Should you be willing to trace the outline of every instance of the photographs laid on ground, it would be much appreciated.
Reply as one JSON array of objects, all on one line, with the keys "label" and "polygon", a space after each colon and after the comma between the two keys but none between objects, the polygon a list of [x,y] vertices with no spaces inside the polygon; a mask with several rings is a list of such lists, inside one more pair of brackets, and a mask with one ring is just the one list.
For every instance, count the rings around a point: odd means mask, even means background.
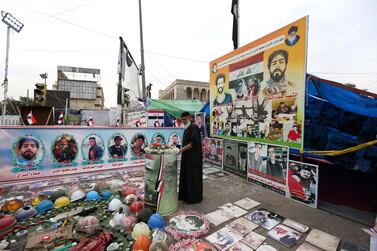
[{"label": "photographs laid on ground", "polygon": [[249,220],[258,225],[268,230],[270,230],[277,225],[283,221],[284,219],[282,216],[272,212],[267,211],[266,209],[261,208],[245,215],[244,217]]},{"label": "photographs laid on ground", "polygon": [[303,233],[307,232],[309,229],[309,227],[305,225],[295,221],[291,219],[287,219],[282,222],[283,224],[292,228]]},{"label": "photographs laid on ground", "polygon": [[[363,249],[355,246],[347,242],[344,242],[341,244],[340,251],[368,251],[365,249]],[[373,247],[372,246],[370,250],[372,250]]]},{"label": "photographs laid on ground", "polygon": [[318,191],[318,165],[314,165],[290,160],[289,165],[287,179],[287,197],[315,208],[317,207]]},{"label": "photographs laid on ground", "polygon": [[206,240],[210,242],[216,246],[219,250],[226,250],[233,246],[236,243],[242,239],[242,236],[241,236],[235,231],[227,227],[225,227],[206,237]]},{"label": "photographs laid on ground", "polygon": [[248,161],[248,180],[271,190],[279,193],[285,196],[286,190],[286,179],[288,159],[288,147],[284,147],[253,142],[249,142],[248,149],[249,156]]},{"label": "photographs laid on ground", "polygon": [[265,238],[265,237],[254,232],[251,232],[243,238],[241,242],[242,242],[248,246],[254,249],[256,249],[264,242]]},{"label": "photographs laid on ground", "polygon": [[216,172],[219,172],[219,169],[215,167],[210,167],[206,168],[203,168],[203,174],[208,174]]},{"label": "photographs laid on ground", "polygon": [[260,205],[260,203],[249,198],[245,198],[243,199],[242,199],[234,203],[234,204],[243,208],[246,210],[248,210],[259,205]]},{"label": "photographs laid on ground", "polygon": [[281,225],[276,226],[267,233],[267,237],[268,236],[277,241],[290,248],[295,245],[300,238],[301,238],[302,234],[297,231],[290,228],[281,224]]},{"label": "photographs laid on ground", "polygon": [[227,221],[228,221],[233,218],[233,216],[229,214],[225,211],[223,209],[219,209],[205,215],[205,218],[211,223],[216,226],[217,226]]},{"label": "photographs laid on ground", "polygon": [[306,242],[303,243],[303,244],[296,249],[296,251],[322,251],[322,249],[316,247]]},{"label": "photographs laid on ground", "polygon": [[245,244],[241,242],[239,242],[235,243],[230,249],[227,250],[232,251],[253,251],[253,249],[249,247]]},{"label": "photographs laid on ground", "polygon": [[224,146],[223,167],[224,171],[227,171],[243,178],[247,178],[247,143],[230,140],[225,140],[224,142]]},{"label": "photographs laid on ground", "polygon": [[260,247],[255,250],[258,251],[277,251],[277,249],[270,245],[266,243],[263,243]]},{"label": "photographs laid on ground", "polygon": [[207,175],[210,179],[215,180],[227,177],[231,175],[231,174],[226,172],[220,171],[212,173],[211,173]]},{"label": "photographs laid on ground", "polygon": [[249,233],[253,230],[257,228],[259,226],[254,223],[244,218],[239,218],[235,220],[227,225],[229,227],[236,231],[243,236],[244,236]]},{"label": "photographs laid on ground", "polygon": [[239,207],[232,204],[232,203],[228,203],[224,205],[219,207],[219,208],[224,210],[226,212],[231,215],[235,218],[237,218],[247,213],[247,211]]},{"label": "photographs laid on ground", "polygon": [[327,251],[336,251],[338,246],[340,242],[339,238],[317,229],[312,229],[308,236],[307,235],[306,241],[315,246]]}]

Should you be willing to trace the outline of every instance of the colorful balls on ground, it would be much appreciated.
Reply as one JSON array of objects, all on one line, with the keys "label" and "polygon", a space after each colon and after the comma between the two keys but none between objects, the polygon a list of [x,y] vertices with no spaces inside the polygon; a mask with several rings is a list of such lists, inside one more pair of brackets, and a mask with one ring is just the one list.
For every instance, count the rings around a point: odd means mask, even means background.
[{"label": "colorful balls on ground", "polygon": [[48,195],[44,194],[41,194],[37,196],[33,199],[32,204],[32,206],[36,206],[41,202],[48,199]]},{"label": "colorful balls on ground", "polygon": [[137,195],[137,189],[136,189],[132,187],[130,187],[126,186],[122,188],[121,195],[122,193],[123,198],[125,198],[129,195],[132,194]]},{"label": "colorful balls on ground", "polygon": [[100,194],[99,196],[98,192],[94,191],[90,191],[86,196],[86,200],[89,201],[96,201],[100,200]]},{"label": "colorful balls on ground", "polygon": [[138,200],[138,197],[134,194],[129,194],[131,195],[127,195],[124,200],[125,204],[129,206],[133,203],[133,202]]},{"label": "colorful balls on ground", "polygon": [[59,208],[69,205],[70,201],[71,200],[67,197],[63,196],[64,197],[59,197],[59,198],[55,200],[54,206],[55,208]]},{"label": "colorful balls on ground", "polygon": [[165,227],[164,219],[160,214],[156,213],[152,215],[151,215],[148,221],[148,226],[152,229],[162,229],[162,231]]},{"label": "colorful balls on ground", "polygon": [[123,220],[120,225],[121,229],[125,231],[126,232],[131,232],[134,227],[136,223],[136,218],[133,216],[128,216],[124,218],[123,219]]},{"label": "colorful balls on ground", "polygon": [[141,222],[148,223],[148,221],[150,217],[153,213],[151,209],[147,208],[144,208],[138,213],[137,218],[137,222]]},{"label": "colorful balls on ground", "polygon": [[109,211],[116,211],[118,212],[121,207],[125,207],[124,206],[120,199],[114,198],[110,201],[108,208]]},{"label": "colorful balls on ground", "polygon": [[151,242],[148,236],[144,234],[140,234],[142,235],[139,235],[135,242],[133,246],[133,251],[140,251],[138,250],[144,251],[148,251],[150,246]]},{"label": "colorful balls on ground", "polygon": [[53,209],[54,205],[54,203],[50,200],[45,200],[41,202],[40,202],[37,206],[36,208],[39,214],[40,213],[44,213],[52,209]]},{"label": "colorful balls on ground", "polygon": [[98,219],[94,216],[86,216],[86,217],[79,219],[78,223],[76,225],[76,229],[83,232],[90,234],[94,233],[98,228],[99,227],[99,223]]},{"label": "colorful balls on ground", "polygon": [[1,208],[1,211],[10,212],[16,211],[24,206],[24,202],[18,199],[13,199],[6,202],[5,203]]},{"label": "colorful balls on ground", "polygon": [[130,211],[133,213],[137,213],[141,211],[143,208],[143,206],[141,202],[135,201],[131,204],[130,209]]},{"label": "colorful balls on ground", "polygon": [[103,191],[102,191],[100,195],[102,200],[109,200],[111,198],[112,194],[113,193],[109,190],[105,190]]},{"label": "colorful balls on ground", "polygon": [[64,190],[60,189],[58,190],[56,190],[52,192],[50,196],[50,200],[53,202],[56,202],[54,201],[61,197],[66,196],[66,192]]},{"label": "colorful balls on ground", "polygon": [[23,221],[31,218],[35,216],[38,212],[34,207],[30,206],[26,206],[26,207],[21,208],[17,211],[16,216],[17,221]]},{"label": "colorful balls on ground", "polygon": [[11,215],[0,215],[0,232],[4,231],[4,230],[8,229],[13,226],[17,223],[17,221],[15,217]]},{"label": "colorful balls on ground", "polygon": [[86,197],[86,193],[81,189],[77,189],[73,191],[70,197],[71,197],[71,202],[75,202],[83,199]]},{"label": "colorful balls on ground", "polygon": [[137,240],[139,236],[143,234],[149,237],[150,235],[150,230],[147,224],[143,222],[136,223],[131,234],[132,238],[135,240]]}]

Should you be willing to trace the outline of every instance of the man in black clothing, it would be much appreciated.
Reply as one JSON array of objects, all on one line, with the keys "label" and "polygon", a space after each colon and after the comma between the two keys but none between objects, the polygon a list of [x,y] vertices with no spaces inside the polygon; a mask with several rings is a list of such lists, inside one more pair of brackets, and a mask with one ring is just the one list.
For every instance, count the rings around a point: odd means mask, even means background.
[{"label": "man in black clothing", "polygon": [[112,158],[119,159],[124,158],[124,155],[126,151],[126,148],[122,145],[121,144],[122,140],[123,140],[121,136],[118,135],[114,137],[114,145],[109,148],[109,151]]},{"label": "man in black clothing", "polygon": [[202,161],[202,151],[200,133],[200,129],[196,124],[191,122],[191,115],[187,112],[182,112],[181,116],[181,120],[185,128],[183,139],[182,147],[180,151],[182,154],[181,164],[179,194],[179,200],[182,200],[187,203],[197,203],[202,201],[203,196]]}]

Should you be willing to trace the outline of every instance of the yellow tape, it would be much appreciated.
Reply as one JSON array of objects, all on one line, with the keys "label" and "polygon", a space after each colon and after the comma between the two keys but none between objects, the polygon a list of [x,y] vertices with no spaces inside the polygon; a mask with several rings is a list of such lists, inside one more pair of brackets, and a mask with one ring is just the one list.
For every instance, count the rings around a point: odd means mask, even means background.
[{"label": "yellow tape", "polygon": [[341,150],[334,150],[316,151],[306,151],[302,149],[300,149],[300,153],[308,153],[318,155],[335,156],[349,153],[360,150],[361,149],[377,144],[377,140],[373,140],[373,141],[368,142],[355,146]]}]

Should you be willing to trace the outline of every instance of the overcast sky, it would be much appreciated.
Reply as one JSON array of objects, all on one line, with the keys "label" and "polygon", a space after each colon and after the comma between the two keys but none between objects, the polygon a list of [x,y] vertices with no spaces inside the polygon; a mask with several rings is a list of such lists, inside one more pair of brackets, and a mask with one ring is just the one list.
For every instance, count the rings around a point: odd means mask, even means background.
[{"label": "overcast sky", "polygon": [[[49,73],[48,88],[56,81],[57,65],[97,68],[101,69],[101,83],[104,88],[105,104],[108,108],[116,106],[117,65],[119,44],[118,36],[123,36],[136,61],[140,64],[139,16],[137,0],[0,0],[0,9],[11,13],[26,25],[20,33],[11,32],[11,39],[9,69],[9,97],[26,96],[27,89],[34,90],[34,84],[41,81],[39,74],[45,72]],[[366,88],[370,91],[377,92],[377,38],[376,27],[377,0],[361,0],[356,2],[351,0],[316,0],[256,1],[240,0],[240,46],[244,45],[261,37],[304,16],[309,15],[308,58],[308,72],[318,76],[343,83],[354,83],[360,88]],[[153,83],[152,98],[158,98],[158,89],[164,89],[176,79],[209,81],[209,62],[233,50],[232,37],[232,29],[231,0],[142,0],[146,78],[147,83]],[[6,39],[6,25],[0,22],[0,82],[3,82],[4,74]],[[0,88],[0,98],[3,99],[3,88]]]}]

